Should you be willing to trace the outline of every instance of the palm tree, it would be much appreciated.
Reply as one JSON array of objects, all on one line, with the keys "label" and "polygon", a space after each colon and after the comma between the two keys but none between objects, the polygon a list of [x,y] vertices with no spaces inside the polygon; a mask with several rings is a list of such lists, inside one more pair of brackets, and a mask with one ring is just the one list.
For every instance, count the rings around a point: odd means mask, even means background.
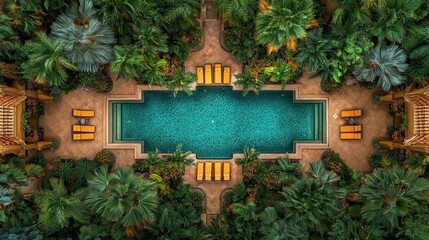
[{"label": "palm tree", "polygon": [[369,8],[364,6],[363,1],[355,0],[338,0],[339,6],[335,11],[332,20],[332,24],[337,25],[345,25],[349,23],[356,23],[360,25],[370,23],[370,15],[371,13]]},{"label": "palm tree", "polygon": [[310,0],[273,0],[268,12],[264,13],[259,13],[256,19],[256,28],[257,40],[262,44],[268,44],[270,53],[271,50],[277,50],[286,44],[290,49],[295,50],[294,46],[297,40],[306,36],[306,26],[313,18],[314,13],[313,8],[313,2]]},{"label": "palm tree", "polygon": [[23,33],[27,37],[31,35],[36,29],[36,27],[40,27],[42,24],[43,15],[46,15],[41,9],[39,4],[35,1],[29,0],[30,1],[16,0],[9,0],[4,3],[4,12],[11,18],[10,25],[18,32]]},{"label": "palm tree", "polygon": [[400,219],[411,214],[427,211],[427,205],[429,202],[429,180],[420,177],[415,171],[406,171],[403,169],[385,169],[382,171],[376,169],[365,184],[360,191],[364,201],[364,205],[361,211],[363,219],[377,226],[382,226],[390,230],[399,226]]},{"label": "palm tree", "polygon": [[165,82],[165,86],[169,89],[173,91],[174,98],[176,96],[179,91],[183,91],[189,95],[189,96],[192,95],[192,91],[190,89],[190,84],[194,83],[197,79],[197,78],[196,74],[189,72],[184,72],[184,70],[180,67],[176,69],[176,75],[171,78]]},{"label": "palm tree", "polygon": [[154,220],[154,212],[157,205],[157,197],[155,192],[153,183],[138,177],[134,174],[134,170],[130,167],[121,167],[115,172],[109,174],[107,167],[102,167],[101,170],[96,172],[93,179],[88,181],[89,185],[88,193],[85,202],[94,212],[107,222],[112,222],[126,229],[126,236],[134,236],[135,231],[141,231],[145,224]]},{"label": "palm tree", "polygon": [[258,216],[262,223],[259,231],[263,236],[260,240],[283,239],[308,239],[308,234],[303,227],[292,220],[283,219],[278,215],[277,210],[273,207],[266,207]]},{"label": "palm tree", "polygon": [[111,0],[94,0],[94,5],[96,9],[97,14],[100,18],[102,23],[108,25],[113,29],[120,35],[129,34],[132,30],[132,25],[141,26],[143,22],[143,18],[142,5],[141,1],[137,0],[125,0],[121,1]]},{"label": "palm tree", "polygon": [[[194,26],[198,24],[196,17],[197,14],[200,10],[201,4],[201,0],[168,0],[166,1],[161,1],[158,3],[162,9],[163,7],[165,12],[164,20],[165,30],[167,31],[176,30],[178,24],[182,29],[187,29],[192,26]],[[171,27],[175,25],[176,27]]]},{"label": "palm tree", "polygon": [[13,51],[15,48],[16,44],[18,44],[18,38],[8,23],[11,19],[5,15],[0,15],[0,57],[3,59],[13,59]]},{"label": "palm tree", "polygon": [[141,26],[135,27],[135,31],[134,38],[136,40],[135,45],[136,50],[141,54],[145,56],[156,57],[161,53],[165,53],[169,51],[167,43],[168,36],[164,33],[156,26],[151,26],[144,24]]},{"label": "palm tree", "polygon": [[178,165],[183,165],[181,164],[188,165],[192,165],[194,159],[190,159],[189,156],[191,153],[192,152],[187,152],[183,153],[182,150],[183,145],[182,144],[178,144],[175,151],[173,154],[171,154],[164,156],[164,159],[168,162]]},{"label": "palm tree", "polygon": [[418,18],[416,12],[420,7],[423,1],[419,0],[386,0],[384,4],[377,7],[375,16],[376,20],[373,26],[372,30],[374,35],[378,37],[380,40],[387,39],[392,42],[401,43],[405,35],[405,28],[408,24],[410,22]]},{"label": "palm tree", "polygon": [[346,190],[332,187],[332,183],[338,180],[337,175],[333,172],[327,172],[320,161],[311,163],[309,172],[310,178],[297,181],[291,186],[280,192],[284,200],[280,201],[280,205],[284,211],[286,217],[295,221],[300,225],[306,226],[309,230],[316,231],[320,233],[324,233],[328,230],[329,222],[340,212],[339,205],[340,200],[346,196]]},{"label": "palm tree", "polygon": [[75,193],[69,196],[62,181],[61,180],[51,179],[50,182],[53,190],[46,190],[36,194],[35,201],[38,206],[40,212],[38,221],[41,227],[49,234],[55,233],[61,229],[68,227],[73,219],[81,223],[88,223],[89,217],[88,211],[78,196],[82,194],[81,192]]},{"label": "palm tree", "polygon": [[406,62],[406,56],[403,50],[399,49],[399,46],[393,44],[387,47],[383,42],[379,42],[376,47],[370,50],[363,58],[363,66],[355,66],[354,74],[358,80],[363,81],[373,82],[377,77],[378,79],[377,85],[382,87],[385,92],[389,91],[393,85],[394,86],[402,84],[405,80],[404,76],[400,75],[407,69],[408,65]]},{"label": "palm tree", "polygon": [[136,78],[141,77],[142,73],[142,69],[141,65],[145,62],[145,58],[143,55],[136,53],[134,46],[122,46],[118,45],[114,47],[116,58],[111,64],[111,69],[113,73],[117,75],[116,79],[123,78],[121,79],[127,80],[131,78]]},{"label": "palm tree", "polygon": [[51,27],[52,29],[51,36],[54,40],[58,40],[63,44],[66,56],[72,63],[77,65],[82,72],[97,72],[99,64],[106,64],[114,59],[114,55],[112,46],[116,41],[113,31],[107,26],[102,25],[95,17],[95,12],[91,0],[80,0],[79,8],[77,5],[73,5],[70,11],[66,14],[60,15]]},{"label": "palm tree", "polygon": [[23,72],[25,77],[29,80],[34,80],[54,86],[62,86],[67,81],[68,77],[67,69],[75,71],[79,69],[69,61],[64,55],[63,47],[60,41],[53,41],[47,36],[45,32],[36,32],[37,41],[26,45],[30,50],[31,53],[28,62],[23,64]]},{"label": "palm tree", "polygon": [[246,167],[249,166],[254,163],[258,163],[261,161],[259,157],[260,153],[255,150],[255,148],[251,148],[245,147],[243,153],[243,158],[237,158],[235,161],[237,165],[242,165]]},{"label": "palm tree", "polygon": [[288,156],[284,156],[286,157],[281,157],[277,158],[277,162],[279,166],[279,183],[282,184],[290,184],[302,178],[303,175],[301,171],[304,167],[304,165],[299,163],[295,163],[291,162]]},{"label": "palm tree", "polygon": [[255,94],[256,92],[257,95],[264,85],[264,80],[266,79],[260,78],[261,79],[257,78],[251,76],[250,71],[246,68],[245,67],[244,72],[244,73],[235,75],[237,81],[233,83],[236,85],[242,86],[243,96],[247,95],[250,90],[252,90]]},{"label": "palm tree", "polygon": [[214,2],[214,6],[217,12],[222,14],[223,20],[225,22],[232,26],[239,26],[245,23],[249,22],[255,18],[258,8],[258,0],[218,0]]},{"label": "palm tree", "polygon": [[322,38],[322,33],[321,29],[316,30],[310,31],[307,35],[306,39],[298,45],[298,53],[297,58],[300,65],[307,65],[310,72],[319,70],[327,68],[329,65],[329,53],[333,52],[336,42],[329,39]]}]

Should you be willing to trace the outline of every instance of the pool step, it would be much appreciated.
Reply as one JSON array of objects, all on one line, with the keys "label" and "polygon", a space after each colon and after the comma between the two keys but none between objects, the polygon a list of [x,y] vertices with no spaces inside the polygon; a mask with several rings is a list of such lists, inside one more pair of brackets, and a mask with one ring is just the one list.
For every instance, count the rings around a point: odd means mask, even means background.
[{"label": "pool step", "polygon": [[112,125],[112,139],[110,139],[112,143],[114,143],[120,141],[121,141],[122,137],[121,136],[121,120],[122,108],[122,104],[120,103],[114,103],[112,107],[112,114],[113,118]]}]

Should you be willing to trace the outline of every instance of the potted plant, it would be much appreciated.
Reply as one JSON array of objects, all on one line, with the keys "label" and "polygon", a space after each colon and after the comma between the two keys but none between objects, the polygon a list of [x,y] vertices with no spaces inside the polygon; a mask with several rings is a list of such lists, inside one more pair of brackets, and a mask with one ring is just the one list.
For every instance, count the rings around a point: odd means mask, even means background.
[{"label": "potted plant", "polygon": [[111,151],[107,149],[104,149],[97,153],[94,159],[94,162],[101,166],[105,165],[108,167],[109,171],[112,169],[115,164],[115,160],[116,160],[115,156]]}]

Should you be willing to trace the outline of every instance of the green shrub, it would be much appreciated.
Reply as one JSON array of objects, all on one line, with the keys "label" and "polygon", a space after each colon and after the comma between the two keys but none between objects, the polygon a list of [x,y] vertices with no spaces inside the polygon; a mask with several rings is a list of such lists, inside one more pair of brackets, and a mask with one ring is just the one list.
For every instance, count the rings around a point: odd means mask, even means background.
[{"label": "green shrub", "polygon": [[418,215],[409,215],[409,217],[405,219],[404,224],[401,230],[401,231],[405,238],[401,238],[403,239],[418,240],[428,240],[429,238],[429,215],[427,214],[420,214]]},{"label": "green shrub", "polygon": [[378,138],[374,138],[373,141],[373,145],[376,149],[380,149],[381,147],[381,145]]},{"label": "green shrub", "polygon": [[344,181],[348,183],[352,180],[353,176],[353,172],[350,168],[345,162],[345,161],[340,158],[339,154],[331,150],[330,150],[323,152],[321,159],[324,165],[327,170],[331,170],[338,174],[341,178]]},{"label": "green shrub", "polygon": [[94,159],[94,162],[101,166],[103,165],[107,165],[109,170],[111,170],[113,167],[115,163],[116,158],[114,154],[111,151],[107,149],[103,149],[103,150],[97,153]]},{"label": "green shrub", "polygon": [[51,151],[54,151],[58,148],[59,144],[59,140],[58,139],[54,139],[52,143],[52,146],[50,148]]},{"label": "green shrub", "polygon": [[39,232],[38,228],[37,230],[37,225],[32,225],[34,226],[22,227],[15,227],[8,229],[0,229],[0,239],[21,240],[41,240],[44,238],[43,237]]}]

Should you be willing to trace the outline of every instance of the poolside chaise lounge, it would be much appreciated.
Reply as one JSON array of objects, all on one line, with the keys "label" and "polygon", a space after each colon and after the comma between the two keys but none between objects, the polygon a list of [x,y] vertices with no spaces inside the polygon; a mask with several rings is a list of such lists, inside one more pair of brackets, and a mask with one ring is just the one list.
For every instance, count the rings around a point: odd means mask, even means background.
[{"label": "poolside chaise lounge", "polygon": [[347,110],[341,111],[341,117],[344,118],[354,117],[358,117],[362,116],[362,109],[353,109],[351,110]]},{"label": "poolside chaise lounge", "polygon": [[217,181],[221,181],[222,172],[221,171],[222,169],[221,168],[222,166],[220,162],[215,162],[214,165],[214,180]]},{"label": "poolside chaise lounge", "polygon": [[74,133],[73,136],[73,140],[77,141],[84,140],[94,140],[95,138],[95,137],[94,133]]},{"label": "poolside chaise lounge", "polygon": [[212,163],[210,162],[205,162],[205,176],[204,180],[209,181],[213,180],[212,179]]},{"label": "poolside chaise lounge", "polygon": [[94,133],[96,129],[96,127],[92,125],[73,125],[72,128],[73,132],[79,132]]},{"label": "poolside chaise lounge", "polygon": [[204,69],[205,74],[204,78],[205,80],[205,84],[209,85],[212,84],[212,65],[210,64],[205,64]]},{"label": "poolside chaise lounge", "polygon": [[223,165],[223,180],[226,181],[230,181],[230,166],[231,166],[230,162],[224,162]]},{"label": "poolside chaise lounge", "polygon": [[340,133],[340,138],[343,140],[357,140],[362,138],[362,134],[360,133]]},{"label": "poolside chaise lounge", "polygon": [[204,163],[202,162],[198,162],[197,165],[197,181],[202,181],[204,176]]},{"label": "poolside chaise lounge", "polygon": [[221,64],[217,63],[215,64],[214,65],[214,83],[217,84],[222,84],[222,68]]},{"label": "poolside chaise lounge", "polygon": [[83,110],[73,109],[73,116],[76,117],[94,117],[95,115],[95,111],[91,110]]},{"label": "poolside chaise lounge", "polygon": [[231,70],[229,66],[225,66],[224,68],[223,66],[223,83],[226,84],[230,84],[230,74]]},{"label": "poolside chaise lounge", "polygon": [[203,67],[200,66],[196,68],[197,76],[197,83],[200,84],[204,84],[204,72]]},{"label": "poolside chaise lounge", "polygon": [[362,130],[362,125],[342,125],[344,126],[340,126],[340,133],[346,133],[361,132]]}]

